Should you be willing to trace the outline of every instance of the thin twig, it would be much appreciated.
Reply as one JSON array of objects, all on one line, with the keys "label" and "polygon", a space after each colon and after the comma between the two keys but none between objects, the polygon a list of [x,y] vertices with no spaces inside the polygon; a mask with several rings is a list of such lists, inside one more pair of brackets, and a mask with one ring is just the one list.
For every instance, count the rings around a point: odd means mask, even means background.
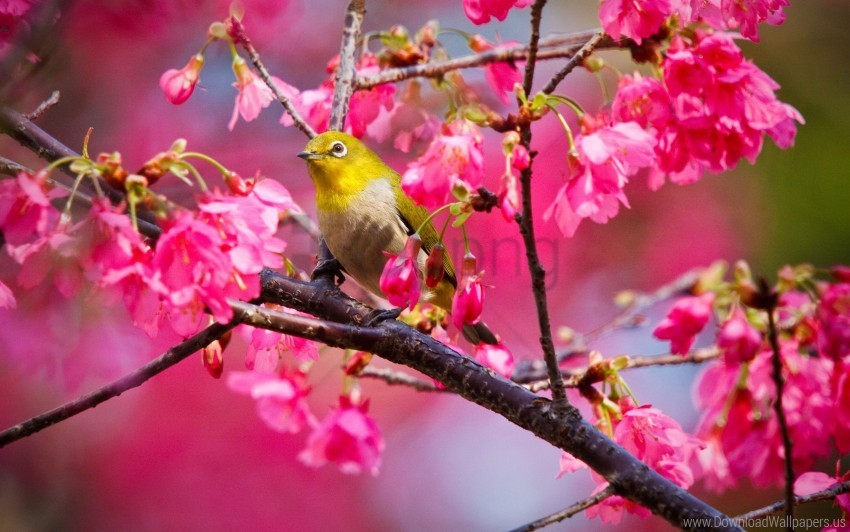
[{"label": "thin twig", "polygon": [[[529,57],[529,46],[521,45],[502,46],[483,52],[441,61],[435,61],[404,67],[385,69],[374,75],[356,77],[356,89],[368,89],[382,84],[393,83],[417,77],[433,78],[442,76],[451,71],[478,67],[497,62],[526,61]],[[538,60],[571,57],[600,30],[596,29],[572,34],[567,36],[540,40],[536,56]],[[621,43],[608,38],[602,40],[596,48],[619,48]]]},{"label": "thin twig", "polygon": [[[517,216],[517,220],[526,250],[526,256],[531,277],[540,333],[540,342],[548,372],[553,399],[557,408],[562,408],[567,402],[563,379],[559,367],[552,336],[546,291],[546,274],[539,258],[534,230],[531,187],[532,171],[531,163],[521,173],[520,179],[522,190],[522,214]],[[524,88],[527,95],[530,91],[534,74],[535,60],[539,38],[539,28],[543,6],[547,0],[536,0],[531,9],[531,36],[529,44],[529,59],[525,67]],[[529,151],[532,163],[535,154],[530,148],[532,134],[530,124],[526,123],[521,128],[520,132],[522,144]]]},{"label": "thin twig", "polygon": [[358,48],[357,44],[360,38],[362,24],[365,17],[365,0],[351,0],[346,11],[345,22],[340,49],[339,60],[335,81],[335,87],[329,125],[330,130],[342,131],[348,110],[350,99],[354,91],[354,82],[356,78],[356,68]]},{"label": "thin twig", "polygon": [[528,55],[523,78],[523,88],[526,95],[530,95],[537,61],[538,48],[540,37],[540,26],[543,8],[544,8],[548,0],[536,0],[531,8],[531,30],[528,48]]},{"label": "thin twig", "polygon": [[418,391],[429,392],[449,392],[444,388],[439,387],[432,382],[417,378],[405,373],[386,368],[382,368],[366,367],[357,374],[358,377],[370,378],[382,381],[389,385],[400,385],[408,387]]},{"label": "thin twig", "polygon": [[60,91],[56,90],[32,112],[24,115],[27,119],[33,121],[39,118],[48,110],[59,103],[60,97]]},{"label": "thin twig", "polygon": [[251,40],[245,31],[244,25],[235,17],[231,17],[230,21],[233,29],[232,35],[237,42],[242,45],[252,63],[258,71],[262,80],[271,90],[275,96],[292,119],[295,126],[310,138],[314,138],[317,134],[315,130],[304,120],[295,108],[290,99],[285,96],[274,81],[261,59]]},{"label": "thin twig", "polygon": [[14,161],[8,159],[4,157],[0,156],[0,173],[5,175],[14,176],[22,172],[31,172],[28,168]]},{"label": "thin twig", "polygon": [[129,374],[88,394],[0,432],[0,448],[11,443],[40,431],[96,406],[131,389],[139,386],[151,378],[196,352],[221,336],[234,327],[237,322],[238,315],[232,323],[223,325],[216,323],[168,350],[165,354],[151,361]]},{"label": "thin twig", "polygon": [[606,35],[604,31],[599,31],[590,38],[568,61],[564,67],[552,78],[542,90],[543,94],[551,94],[569,73],[578,66],[583,63],[585,59],[589,56]]},{"label": "thin twig", "polygon": [[[799,505],[826,500],[833,500],[839,495],[850,493],[850,481],[846,481],[837,484],[826,489],[804,496],[798,496],[793,498],[794,504]],[[784,499],[777,502],[759,509],[751,511],[733,518],[737,522],[744,525],[749,521],[778,513],[784,510],[788,501]]]},{"label": "thin twig", "polygon": [[614,490],[610,484],[601,491],[583,500],[578,502],[567,508],[512,530],[511,532],[529,532],[537,530],[571,517],[584,510],[598,504],[614,494]]},{"label": "thin twig", "polygon": [[[686,364],[697,364],[713,360],[721,356],[721,351],[715,347],[694,350],[686,355],[670,354],[628,357],[627,365],[621,371],[638,368],[685,365]],[[546,378],[546,368],[539,363],[515,373],[512,379],[516,383],[526,385],[531,391],[540,391],[549,387]],[[570,388],[577,387],[587,374],[590,368],[584,368],[576,370],[561,371],[565,381],[565,387]]]},{"label": "thin twig", "polygon": [[624,308],[609,322],[580,336],[584,346],[613,331],[634,325],[636,316],[643,310],[658,302],[680,294],[686,293],[691,290],[703,271],[703,268],[695,268],[679,276],[670,282],[649,293],[633,292],[631,302]]},{"label": "thin twig", "polygon": [[793,450],[786,418],[783,407],[784,379],[782,373],[782,365],[778,334],[774,316],[775,304],[770,304],[766,310],[768,317],[768,338],[772,351],[772,376],[776,390],[776,399],[774,406],[777,417],[785,455],[784,459],[785,465],[785,512],[787,520],[787,529],[792,532],[793,528],[794,499],[793,486],[795,480],[792,454]]}]

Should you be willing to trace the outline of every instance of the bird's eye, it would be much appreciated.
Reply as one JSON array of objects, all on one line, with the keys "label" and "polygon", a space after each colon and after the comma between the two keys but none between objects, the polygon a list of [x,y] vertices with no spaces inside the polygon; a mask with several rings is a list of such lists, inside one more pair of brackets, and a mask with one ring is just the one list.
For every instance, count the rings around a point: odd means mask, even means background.
[{"label": "bird's eye", "polygon": [[334,156],[339,158],[344,157],[347,153],[347,148],[344,143],[340,141],[336,141],[331,144],[331,152]]}]

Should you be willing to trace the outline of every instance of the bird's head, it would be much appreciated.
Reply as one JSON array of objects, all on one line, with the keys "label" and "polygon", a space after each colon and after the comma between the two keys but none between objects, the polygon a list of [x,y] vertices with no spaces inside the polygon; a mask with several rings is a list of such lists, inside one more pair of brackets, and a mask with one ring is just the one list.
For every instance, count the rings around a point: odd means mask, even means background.
[{"label": "bird's head", "polygon": [[370,180],[385,176],[385,166],[379,157],[356,138],[346,133],[334,131],[330,131],[321,134],[310,140],[298,156],[308,162],[309,173],[315,184],[319,193],[331,192],[336,193],[352,193],[363,189]]}]

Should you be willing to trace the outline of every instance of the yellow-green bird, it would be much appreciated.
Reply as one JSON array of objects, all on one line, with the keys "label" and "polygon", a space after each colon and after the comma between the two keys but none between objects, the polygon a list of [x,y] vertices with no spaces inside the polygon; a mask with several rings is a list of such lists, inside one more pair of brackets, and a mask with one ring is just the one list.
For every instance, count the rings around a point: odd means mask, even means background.
[{"label": "yellow-green bird", "polygon": [[[413,234],[428,217],[428,212],[413,202],[401,189],[401,176],[384,163],[379,156],[354,137],[346,133],[333,131],[321,134],[310,140],[298,156],[307,161],[309,173],[315,185],[319,228],[329,249],[345,271],[363,287],[380,297],[385,297],[380,288],[380,278],[387,259],[385,253],[400,254],[409,236]],[[445,253],[443,278],[433,290],[423,286],[423,299],[450,312],[457,282],[451,258]],[[438,233],[429,221],[420,232],[422,247],[418,260],[420,271],[424,273],[428,255],[439,240]],[[464,326],[463,335],[473,343],[497,344],[498,340],[483,322]]]}]

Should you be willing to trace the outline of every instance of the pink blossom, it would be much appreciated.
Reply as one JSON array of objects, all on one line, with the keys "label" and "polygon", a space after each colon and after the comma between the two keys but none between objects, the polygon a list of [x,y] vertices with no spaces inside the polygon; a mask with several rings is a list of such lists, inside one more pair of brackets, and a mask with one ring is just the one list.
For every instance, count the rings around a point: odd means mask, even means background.
[{"label": "pink blossom", "polygon": [[309,409],[306,398],[311,389],[306,385],[304,374],[298,371],[285,370],[280,373],[248,372],[229,372],[227,376],[227,386],[234,392],[249,396],[256,401],[257,414],[269,428],[282,433],[297,433],[306,426],[316,425],[316,421]]},{"label": "pink blossom", "polygon": [[405,192],[418,203],[431,208],[443,205],[449,197],[452,187],[456,184],[461,183],[472,189],[478,188],[482,183],[484,175],[483,137],[478,126],[464,119],[458,119],[448,124],[444,124],[423,155],[409,165],[402,178],[402,186]]},{"label": "pink blossom", "polygon": [[[302,91],[293,98],[293,104],[307,123],[311,125],[316,132],[326,132],[329,126],[330,114],[334,90],[332,82],[327,81],[317,89]],[[294,122],[288,113],[284,113],[281,118],[280,122],[285,126],[292,126]]]},{"label": "pink blossom", "polygon": [[[200,324],[199,320],[205,308],[209,309],[217,321],[225,323],[232,318],[232,310],[225,299],[229,296],[236,296],[239,292],[234,285],[232,274],[233,266],[227,253],[222,250],[223,243],[221,234],[214,228],[194,218],[188,213],[180,213],[168,228],[162,234],[157,242],[151,266],[159,275],[166,292],[164,301],[168,306],[175,329],[179,334],[192,334]],[[247,291],[242,295],[245,300],[258,295],[258,287],[254,286],[254,291]]]},{"label": "pink blossom", "polygon": [[[764,348],[750,363],[742,386],[739,364],[730,365],[721,359],[712,364],[702,375],[698,381],[695,395],[698,408],[703,411],[696,434],[706,439],[716,438],[728,467],[728,477],[722,480],[726,485],[736,483],[739,479],[748,478],[758,487],[780,485],[784,480],[783,444],[773,408],[775,397],[775,387],[772,376],[772,351]],[[836,420],[836,411],[830,383],[834,365],[831,360],[800,355],[797,342],[783,341],[780,347],[784,375],[786,379],[783,396],[783,405],[791,438],[794,443],[792,460],[796,471],[808,470],[816,459],[829,453],[831,439]]]},{"label": "pink blossom", "polygon": [[759,42],[758,25],[763,22],[773,25],[781,25],[785,19],[783,8],[789,5],[787,0],[721,0],[721,12],[727,28],[733,29],[737,28],[743,36],[755,42]]},{"label": "pink blossom", "polygon": [[463,9],[468,18],[474,23],[478,25],[488,23],[492,16],[502,22],[506,17],[509,10],[514,7],[519,8],[524,8],[531,4],[533,0],[463,0]]},{"label": "pink blossom", "polygon": [[822,354],[835,360],[839,360],[850,354],[850,283],[834,283],[823,288],[820,303],[817,309],[817,317],[820,323],[817,338],[818,351]]},{"label": "pink blossom", "polygon": [[409,237],[403,251],[397,255],[386,253],[388,259],[385,265],[380,278],[380,288],[390,303],[398,307],[405,307],[412,309],[418,302],[421,293],[420,278],[421,273],[419,269],[418,260],[422,240],[416,235]]},{"label": "pink blossom", "polygon": [[821,472],[806,472],[799,476],[794,483],[794,494],[798,496],[803,496],[812,494],[829,488],[838,482],[835,478]]},{"label": "pink blossom", "polygon": [[510,378],[514,370],[514,358],[512,354],[503,344],[494,345],[482,344],[475,347],[473,354],[473,358],[481,364],[490,368],[506,378]]},{"label": "pink blossom", "polygon": [[[650,467],[682,488],[688,488],[694,483],[694,474],[690,464],[704,447],[703,443],[693,436],[684,432],[679,424],[659,410],[648,405],[637,407],[628,399],[624,399],[619,402],[623,417],[618,421],[614,420],[613,433],[613,440]],[[613,496],[586,511],[588,518],[599,517],[602,522],[610,524],[619,523],[624,511],[645,518],[651,514],[648,510],[633,502],[618,496]],[[592,471],[591,475],[598,485],[595,492],[602,491],[607,485],[607,480]],[[565,466],[575,471],[579,465],[568,459]],[[562,471],[565,464],[562,456]]]},{"label": "pink blossom", "polygon": [[603,0],[600,5],[599,14],[603,29],[614,39],[625,37],[633,39],[636,43],[640,44],[643,38],[649,37],[657,33],[662,25],[673,12],[673,6],[669,0]]},{"label": "pink blossom", "polygon": [[374,475],[378,473],[385,444],[379,428],[373,418],[367,415],[368,401],[360,404],[348,397],[340,397],[339,406],[315,427],[307,440],[306,447],[298,456],[299,460],[311,467],[320,467],[329,462],[337,464],[343,473],[358,474],[365,470]]},{"label": "pink blossom", "polygon": [[[676,120],[673,126],[662,133],[664,139],[661,143],[666,156],[660,158],[663,171],[674,174],[688,169],[688,165],[697,164],[697,172],[691,171],[691,180],[703,170],[718,172],[734,168],[742,158],[754,162],[762,147],[764,133],[770,133],[778,138],[784,147],[793,143],[794,121],[803,121],[795,109],[777,100],[775,95],[778,85],[751,62],[745,59],[730,35],[715,32],[692,42],[675,39],[662,64],[665,84],[669,91]],[[693,160],[688,164],[686,153]]]},{"label": "pink blossom", "polygon": [[[346,118],[346,131],[358,138],[363,137],[369,125],[373,123],[382,111],[387,112],[392,110],[394,106],[395,84],[388,83],[376,86],[368,90],[361,90],[354,93],[351,98],[349,112]],[[372,75],[378,73],[379,68],[376,64],[368,67],[361,66],[358,70],[358,75]]]},{"label": "pink blossom", "polygon": [[59,196],[59,192],[47,191],[45,187],[46,175],[42,174],[31,175],[21,171],[15,180],[5,180],[0,183],[0,229],[3,233],[6,245],[15,246],[25,243],[37,236],[45,234],[49,226],[55,223],[59,214],[50,203],[51,199]]},{"label": "pink blossom", "polygon": [[[514,94],[514,87],[517,83],[521,84],[523,75],[521,69],[524,62],[500,62],[487,63],[484,68],[486,79],[500,100],[505,104],[509,104],[511,100],[510,96]],[[509,41],[497,44],[492,43],[488,41],[483,37],[479,35],[475,35],[470,38],[469,43],[470,48],[477,53],[481,53],[499,48],[508,47],[519,44],[514,41]]]},{"label": "pink blossom", "polygon": [[566,474],[575,472],[582,469],[587,468],[586,464],[569,453],[565,451],[561,455],[559,462],[559,472],[556,477],[558,479]]},{"label": "pink blossom", "polygon": [[159,80],[159,84],[169,102],[175,105],[181,104],[188,100],[192,94],[198,81],[200,72],[204,63],[204,57],[200,54],[196,54],[189,61],[185,67],[179,70],[174,69],[170,69],[163,73]]},{"label": "pink blossom", "polygon": [[[259,115],[262,109],[266,108],[271,102],[275,100],[275,96],[271,89],[257,76],[251,70],[243,58],[238,57],[233,60],[233,67],[237,80],[234,84],[238,91],[231,119],[227,128],[232,131],[240,114],[246,122],[254,121]],[[296,98],[298,90],[276,77],[271,77],[282,94],[290,99]]]},{"label": "pink blossom", "polygon": [[849,360],[836,361],[836,370],[833,378],[835,383],[834,388],[834,409],[835,415],[834,432],[835,444],[838,450],[842,454],[847,454],[850,450],[850,367]]},{"label": "pink blossom", "polygon": [[[250,335],[249,343],[246,353],[245,364],[248,369],[260,372],[274,372],[283,353],[290,353],[299,361],[318,360],[318,347],[316,343],[307,339],[258,328],[246,328]],[[306,315],[298,311],[274,305],[265,304],[266,307],[281,312],[296,315]]]},{"label": "pink blossom", "polygon": [[474,324],[478,322],[483,309],[484,293],[482,281],[483,272],[478,272],[475,257],[469,253],[463,258],[462,274],[454,295],[452,303],[452,319],[456,327],[460,330],[466,325]]},{"label": "pink blossom", "polygon": [[279,268],[283,265],[282,253],[286,248],[286,243],[275,236],[278,226],[278,209],[261,201],[258,195],[253,193],[243,196],[211,195],[202,199],[198,206],[201,213],[200,219],[218,231],[234,268],[241,274],[245,274],[243,282],[260,272],[264,267]]},{"label": "pink blossom", "polygon": [[625,122],[609,126],[604,126],[595,132],[575,138],[576,155],[570,157],[570,174],[566,183],[557,193],[554,201],[544,214],[544,220],[554,219],[562,233],[567,237],[573,236],[581,220],[588,218],[598,223],[605,223],[618,212],[620,203],[629,206],[623,190],[629,178],[642,168],[652,165],[655,159],[653,149],[656,140],[635,122]]},{"label": "pink blossom", "polygon": [[80,255],[75,242],[69,231],[67,224],[59,224],[52,230],[30,242],[15,247],[7,246],[7,250],[11,258],[21,265],[17,278],[18,285],[24,289],[31,289],[41,284],[50,277],[59,292],[66,297],[71,297],[77,294],[82,289],[84,282],[83,269],[81,265]]},{"label": "pink blossom", "polygon": [[713,293],[708,292],[698,296],[684,298],[676,302],[664,320],[653,330],[653,335],[658,339],[671,341],[671,353],[684,355],[689,352],[697,334],[704,328],[711,316],[714,297]]},{"label": "pink blossom", "polygon": [[717,346],[723,350],[727,364],[743,363],[752,360],[760,348],[762,341],[761,333],[749,323],[744,313],[740,308],[736,308],[732,315],[722,326],[717,339]]}]

